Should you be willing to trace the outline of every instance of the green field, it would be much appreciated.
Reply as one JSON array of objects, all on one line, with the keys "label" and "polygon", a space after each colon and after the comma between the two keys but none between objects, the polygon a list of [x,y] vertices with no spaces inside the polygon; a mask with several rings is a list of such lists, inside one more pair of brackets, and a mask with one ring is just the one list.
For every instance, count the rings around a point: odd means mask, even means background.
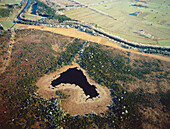
[{"label": "green field", "polygon": [[[128,40],[131,41],[139,42],[147,44],[166,46],[170,46],[170,36],[169,38],[170,30],[170,11],[169,4],[170,6],[170,1],[152,0],[147,3],[139,2],[136,3],[129,0],[124,0],[106,1],[103,3],[96,3],[100,1],[96,0],[97,1],[85,0],[87,1],[80,0],[76,0],[90,6],[68,11],[65,11],[65,14],[70,17],[84,22],[97,24],[98,28],[100,28],[109,33],[113,35],[119,36]],[[128,15],[132,13],[139,11],[140,13],[136,16],[132,15]],[[145,6],[145,7],[132,6],[132,4],[135,4]]]},{"label": "green field", "polygon": [[101,0],[76,0],[76,1],[81,3],[84,4],[88,5],[92,4],[103,1]]},{"label": "green field", "polygon": [[4,28],[8,29],[12,27],[14,23],[13,22],[14,19],[18,10],[19,9],[13,9],[13,11],[14,12],[10,13],[9,17],[2,17],[0,18],[0,22],[3,26]]},{"label": "green field", "polygon": [[19,3],[23,0],[1,0],[0,5],[9,4],[21,4]]},{"label": "green field", "polygon": [[[1,9],[6,9],[6,13],[6,15],[2,15],[4,14],[0,15],[3,17],[0,17],[0,22],[6,30],[7,29],[8,29],[12,27],[14,23],[13,22],[13,21],[15,17],[18,12],[18,8],[14,5],[12,8],[8,8],[8,3],[10,5],[17,4],[21,4],[19,3],[23,0],[1,0],[0,5],[7,5],[5,6],[1,6],[0,9],[3,10]],[[3,13],[5,12],[5,11],[2,11],[4,12],[0,12]],[[7,13],[8,12],[10,13]]]},{"label": "green field", "polygon": [[0,21],[0,22],[3,26],[4,27],[7,29],[12,27],[14,25],[13,21]]},{"label": "green field", "polygon": [[30,20],[38,20],[43,18],[45,18],[37,15],[33,15],[29,13],[25,13],[25,19]]}]

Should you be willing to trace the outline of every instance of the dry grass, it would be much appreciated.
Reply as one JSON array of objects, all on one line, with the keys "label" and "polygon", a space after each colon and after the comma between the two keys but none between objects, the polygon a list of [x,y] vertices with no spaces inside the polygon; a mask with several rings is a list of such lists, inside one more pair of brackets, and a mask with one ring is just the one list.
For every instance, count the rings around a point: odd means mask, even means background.
[{"label": "dry grass", "polygon": [[117,44],[108,40],[108,39],[101,37],[97,36],[93,36],[84,32],[82,32],[73,28],[57,28],[41,26],[25,25],[19,24],[17,24],[13,27],[15,28],[32,29],[36,29],[41,30],[48,31],[63,35],[72,37],[79,38],[85,40],[90,41],[101,44],[102,45],[111,46],[111,47],[125,51],[126,51],[136,54],[144,56],[152,57],[157,59],[162,60],[169,62],[170,62],[170,58],[166,56],[156,55],[152,54],[142,53],[136,51],[132,49],[127,49],[123,48]]},{"label": "dry grass", "polygon": [[143,116],[145,120],[149,119],[149,121],[142,122],[144,123],[142,124],[144,128],[151,129],[158,129],[158,126],[156,125],[159,125],[159,128],[163,128],[164,124],[168,124],[165,122],[169,121],[169,114],[161,111],[162,107],[158,107],[153,109],[154,108],[149,107],[151,108],[147,108],[144,110],[140,110],[140,112],[145,116]]}]

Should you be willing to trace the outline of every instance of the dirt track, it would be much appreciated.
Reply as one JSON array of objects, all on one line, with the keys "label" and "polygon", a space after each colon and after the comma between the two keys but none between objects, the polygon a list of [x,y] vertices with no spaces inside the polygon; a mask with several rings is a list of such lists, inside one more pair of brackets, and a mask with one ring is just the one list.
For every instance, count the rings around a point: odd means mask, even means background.
[{"label": "dirt track", "polygon": [[3,61],[3,67],[0,68],[0,73],[6,72],[5,71],[7,67],[7,65],[8,67],[10,62],[12,51],[13,45],[15,42],[14,38],[15,40],[15,33],[13,30],[12,32],[9,45],[8,48],[8,52],[7,50],[8,54],[7,59]]},{"label": "dirt track", "polygon": [[[60,90],[64,93],[68,95],[70,95],[70,97],[69,97],[63,101],[61,101],[62,108],[67,112],[68,112],[72,115],[77,115],[75,114],[83,115],[86,113],[94,112],[98,114],[106,111],[107,110],[107,106],[110,105],[111,100],[110,93],[109,89],[108,89],[104,86],[99,85],[97,84],[92,80],[89,77],[85,71],[86,70],[81,69],[78,64],[75,63],[74,65],[68,66],[63,67],[59,69],[55,72],[50,74],[51,75],[45,75],[44,77],[40,78],[36,84],[39,88],[37,92],[38,92],[41,97],[46,98],[48,99],[52,97],[56,97],[56,93],[55,95],[56,90]],[[95,85],[97,89],[96,89],[99,94],[96,98],[85,100],[89,97],[85,95],[83,90],[80,87],[73,84],[62,84],[54,88],[50,85],[52,80],[56,79],[59,75],[61,73],[65,71],[69,68],[74,68],[72,67],[77,67],[82,70],[88,81],[91,85]]]},{"label": "dirt track", "polygon": [[108,39],[101,37],[97,36],[93,36],[84,32],[82,32],[76,29],[72,28],[58,28],[42,26],[25,25],[23,24],[17,24],[13,27],[15,28],[32,29],[36,29],[45,31],[49,31],[55,33],[67,36],[78,38],[85,40],[90,41],[104,45],[113,47],[114,48],[129,52],[141,55],[146,56],[152,57],[157,59],[162,60],[169,62],[170,62],[170,58],[168,56],[164,56],[152,54],[142,53],[136,51],[132,49],[127,49],[123,48],[117,44],[108,40]]}]

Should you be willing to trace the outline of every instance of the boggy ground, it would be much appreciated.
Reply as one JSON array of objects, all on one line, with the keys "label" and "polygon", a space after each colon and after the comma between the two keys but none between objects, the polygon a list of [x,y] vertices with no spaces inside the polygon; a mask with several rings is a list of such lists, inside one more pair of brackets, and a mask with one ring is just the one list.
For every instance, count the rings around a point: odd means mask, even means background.
[{"label": "boggy ground", "polygon": [[[77,115],[75,114],[83,115],[86,113],[94,112],[98,114],[106,111],[107,110],[107,106],[109,105],[111,100],[110,93],[109,89],[108,89],[105,87],[97,84],[92,80],[90,79],[85,70],[81,69],[79,65],[75,63],[75,64],[67,66],[65,66],[59,69],[55,72],[48,75],[43,76],[45,77],[40,78],[36,84],[39,88],[38,92],[41,97],[46,98],[48,99],[52,97],[56,97],[56,91],[59,90],[68,95],[70,95],[71,96],[61,101],[62,108],[67,112],[71,114],[72,115]],[[51,81],[57,78],[57,77],[61,75],[59,74],[65,71],[69,68],[75,68],[73,67],[77,67],[82,70],[88,81],[91,85],[95,85],[96,87],[96,89],[99,94],[96,98],[85,100],[89,97],[85,95],[83,90],[80,87],[73,84],[62,84],[54,88],[51,84]]]},{"label": "boggy ground", "polygon": [[[33,85],[38,78],[43,76],[46,72],[50,73],[54,71],[50,68],[56,68],[55,65],[58,58],[71,42],[74,42],[74,38],[58,35],[56,33],[66,32],[71,34],[71,29],[64,29],[60,28],[53,32],[55,33],[36,30],[24,30],[16,31],[16,42],[14,45],[11,58],[9,65],[5,71],[0,77],[1,90],[0,91],[0,116],[2,116],[0,120],[0,128],[21,128],[20,123],[23,129],[31,123],[29,120],[35,120],[37,124],[41,124],[38,128],[43,128],[41,123],[44,123],[44,118],[50,122],[54,122],[49,117],[47,118],[48,112],[50,116],[50,112],[55,108],[53,108],[45,112],[47,106],[43,103],[50,100],[39,99],[39,97],[35,98],[31,97],[38,89]],[[158,60],[149,56],[147,57],[145,53],[139,54],[132,52],[128,54],[124,49],[115,49],[113,44],[108,42],[108,46],[101,45],[97,50],[104,51],[109,50],[101,54],[104,55],[100,56],[92,49],[97,57],[103,57],[106,53],[114,58],[117,55],[124,55],[126,60],[130,60],[129,65],[134,69],[151,69],[151,74],[145,74],[146,77],[142,79],[132,76],[135,80],[128,82],[129,90],[130,93],[125,96],[129,102],[123,100],[131,107],[127,107],[128,113],[129,115],[125,118],[123,122],[117,119],[117,125],[121,128],[135,128],[140,126],[136,126],[136,121],[138,118],[136,115],[138,110],[143,116],[141,121],[144,129],[149,128],[168,128],[169,122],[168,100],[169,80],[169,57],[163,56],[159,57],[164,59]],[[78,104],[81,105],[81,100],[85,99],[83,95],[78,100],[79,94],[82,94],[82,90],[77,87],[72,86],[70,89],[66,88],[62,90],[63,93],[72,95],[64,101],[62,101],[62,106],[68,109],[77,108],[73,110],[75,111],[81,108]],[[44,86],[42,82],[38,91],[41,96],[48,96],[45,98],[50,98],[51,96],[55,96],[55,89],[48,88],[50,83]],[[76,124],[81,122],[81,119],[76,117],[71,117],[64,119],[70,121],[65,127],[61,126],[61,127],[66,128],[74,125],[78,128]],[[58,75],[62,72],[67,70],[70,66],[66,66],[57,70],[56,74],[45,75],[50,81],[56,78],[55,75]],[[103,125],[107,122],[113,123],[110,121],[110,113],[109,116],[98,118],[94,117],[94,121],[99,121],[97,123]],[[1,38],[4,46],[5,44],[3,51],[8,51],[7,47],[9,43],[7,39],[11,37],[11,33]],[[104,106],[99,110],[106,109],[104,103],[109,95],[107,91],[106,97],[98,98],[93,101],[101,100],[98,106]],[[143,105],[143,99],[135,99],[137,98],[143,98],[151,103],[151,106]],[[97,67],[88,67],[88,74],[92,70],[98,72]],[[82,109],[87,108],[86,105],[90,108],[91,101],[87,101]],[[101,64],[109,63],[106,58],[101,60]],[[98,125],[87,123],[83,121],[86,125],[90,125],[97,128]],[[116,118],[122,116],[122,112],[116,112],[117,116]],[[121,109],[123,105],[119,104],[114,107]],[[99,61],[97,60],[93,60],[95,66],[97,66]],[[91,54],[87,51],[84,51],[85,56]],[[92,63],[88,61],[86,64],[92,66]],[[85,117],[81,116],[80,118],[87,119],[91,117]],[[71,66],[73,67],[77,67],[77,63]],[[138,107],[135,114],[134,107]],[[125,87],[120,80],[119,84]],[[107,118],[104,122],[98,120],[104,119]],[[89,79],[89,84],[94,84]],[[143,93],[138,94],[143,88]],[[97,108],[91,106],[91,110]],[[28,128],[34,128],[30,124]],[[128,127],[123,125],[128,123]],[[99,45],[94,45],[92,47],[96,47]],[[45,83],[43,77],[41,80]],[[105,86],[100,88],[104,90]],[[97,76],[97,74],[89,77]],[[25,101],[28,97],[29,101]],[[70,102],[74,99],[74,103]],[[72,107],[68,104],[72,103]],[[88,122],[92,122],[90,118]],[[140,105],[136,106],[138,102]],[[43,89],[47,89],[44,92]],[[38,118],[41,121],[37,121]],[[64,109],[68,112],[70,111]],[[115,118],[113,113],[114,120]],[[7,55],[5,54],[1,56]],[[53,117],[51,117],[54,121]]]}]

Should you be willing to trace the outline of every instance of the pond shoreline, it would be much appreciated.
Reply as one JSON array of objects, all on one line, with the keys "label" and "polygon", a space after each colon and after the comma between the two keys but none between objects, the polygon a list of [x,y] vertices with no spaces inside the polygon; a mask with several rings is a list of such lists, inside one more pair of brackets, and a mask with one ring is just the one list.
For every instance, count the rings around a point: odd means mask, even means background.
[{"label": "pond shoreline", "polygon": [[64,71],[64,72],[60,74],[60,76],[52,81],[51,84],[54,88],[59,85],[63,83],[65,84],[69,83],[67,84],[73,84],[79,86],[84,92],[86,96],[90,96],[85,100],[92,99],[98,96],[99,94],[96,90],[96,89],[95,85],[90,85],[89,82],[88,82],[86,77],[81,70],[82,69],[78,69],[77,67],[74,68],[70,68],[66,70],[68,71]]},{"label": "pond shoreline", "polygon": [[[83,114],[94,112],[98,114],[105,112],[108,110],[107,106],[109,106],[111,102],[110,90],[108,89],[104,86],[102,86],[96,83],[91,79],[90,78],[84,69],[83,69],[76,63],[72,65],[65,66],[56,70],[56,72],[44,76],[38,80],[36,84],[39,88],[38,91],[37,91],[40,97],[46,98],[48,99],[53,97],[57,97],[56,92],[58,90],[62,91],[64,94],[69,95],[71,96],[67,98],[62,100],[61,103],[62,109],[63,109],[68,113],[69,113],[74,116],[75,115],[79,114],[80,115],[85,115]],[[96,98],[85,100],[89,97],[85,95],[83,90],[80,87],[73,84],[72,85],[68,83],[66,84],[61,84],[55,87],[55,88],[51,85],[51,81],[59,77],[61,73],[65,71],[70,68],[76,68],[74,67],[78,67],[78,69],[81,69],[90,84],[96,86],[96,89],[99,94]]]}]

